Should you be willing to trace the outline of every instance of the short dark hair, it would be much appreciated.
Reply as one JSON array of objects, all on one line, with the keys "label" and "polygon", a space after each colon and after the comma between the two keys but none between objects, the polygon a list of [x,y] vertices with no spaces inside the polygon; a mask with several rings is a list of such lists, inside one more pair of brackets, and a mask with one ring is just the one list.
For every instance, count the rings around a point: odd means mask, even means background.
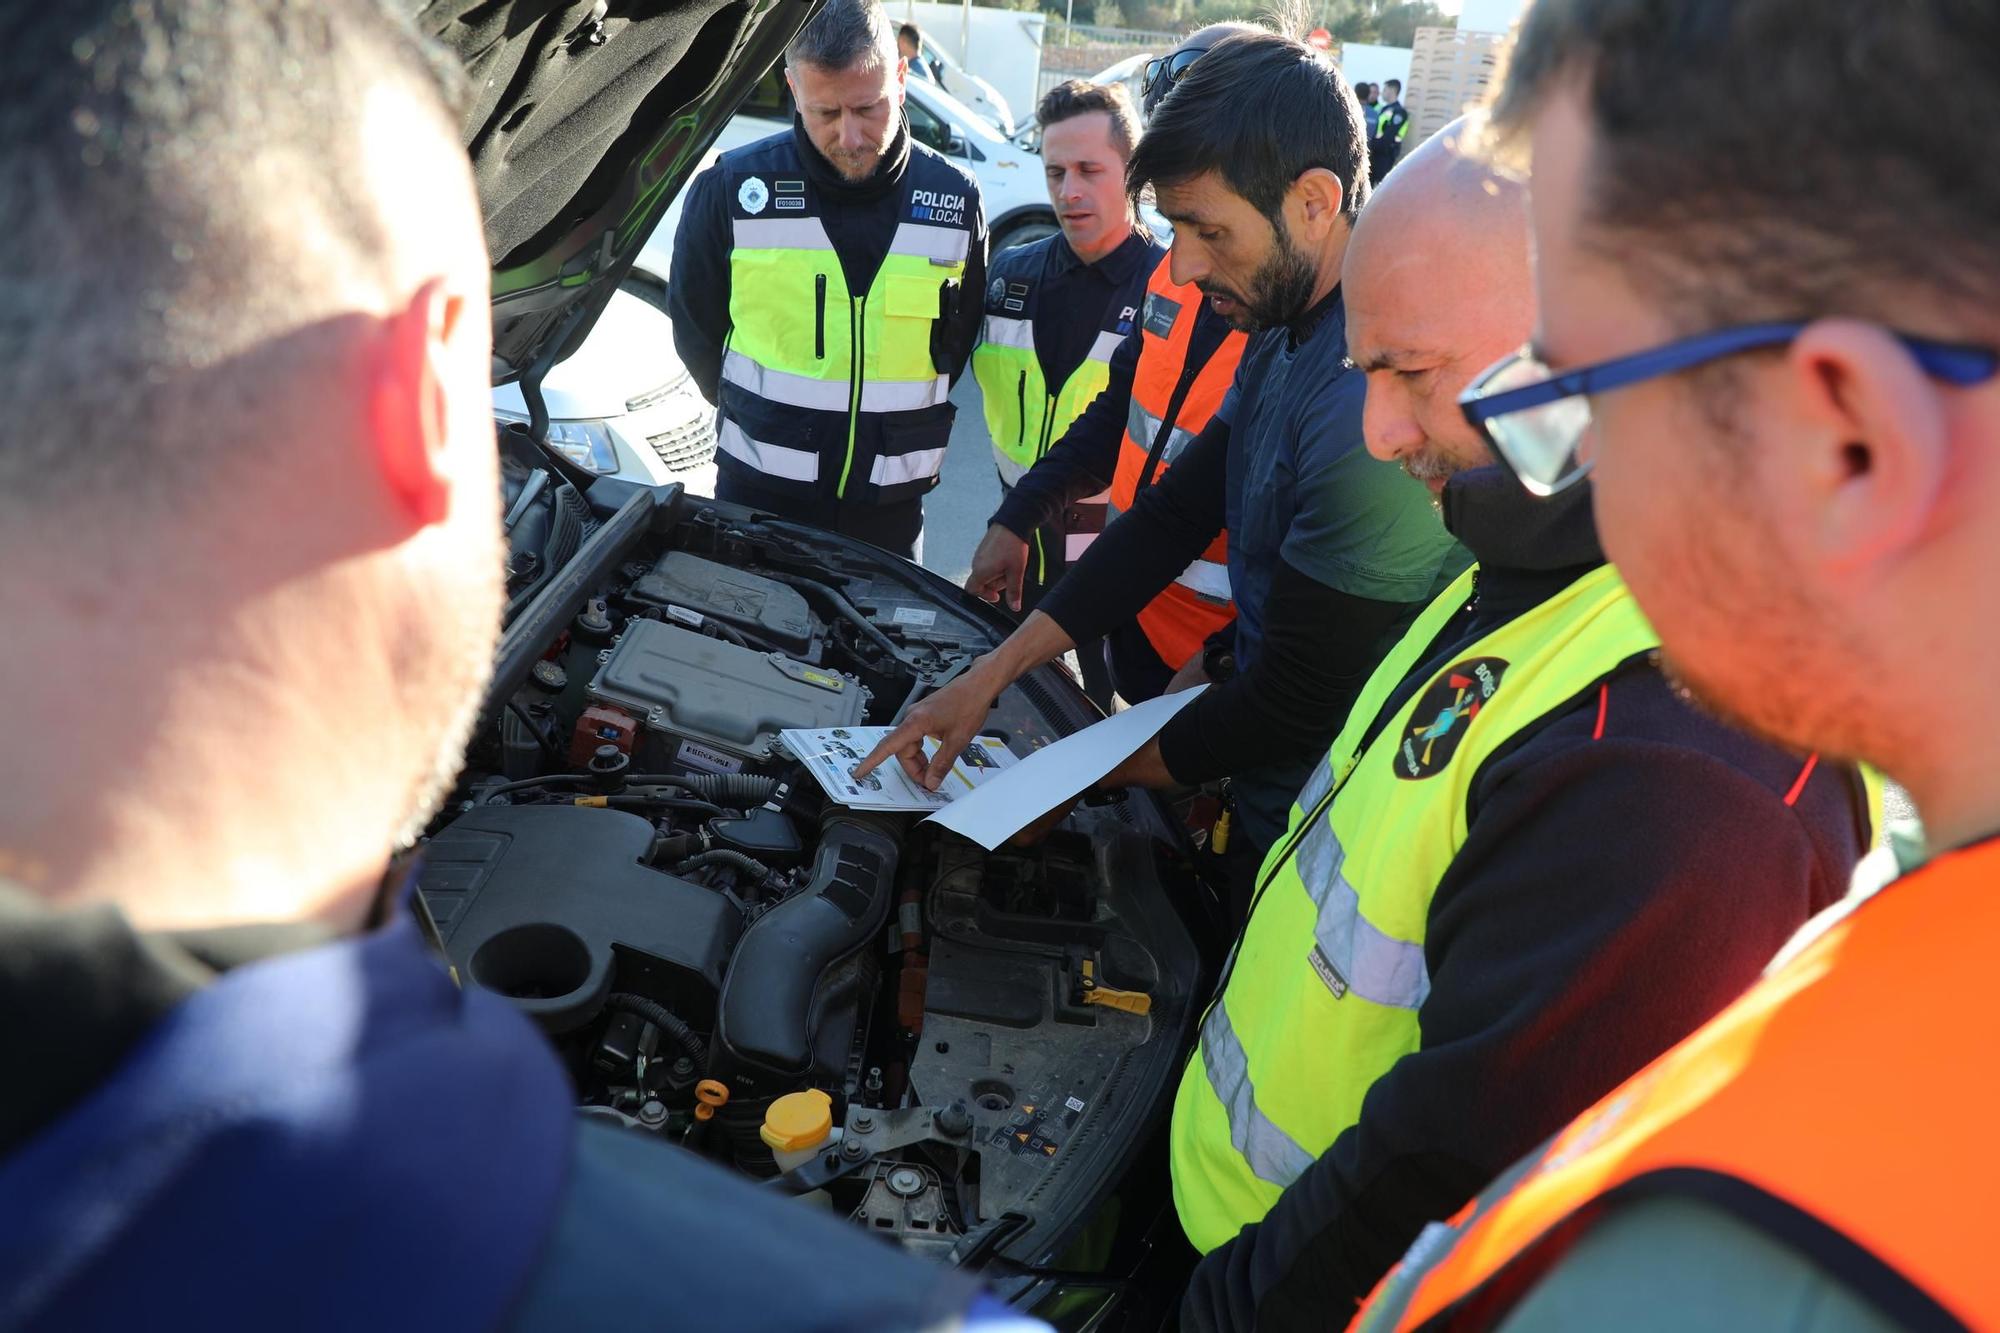
[{"label": "short dark hair", "polygon": [[[1884,317],[1913,299],[1928,308],[1954,307],[1976,327],[1986,324],[2000,291],[2000,178],[1983,168],[2000,115],[2000,6],[1956,0],[1915,0],[1889,7],[1872,0],[1737,0],[1725,5],[1634,0],[1538,0],[1526,18],[1488,113],[1500,150],[1519,140],[1535,110],[1559,85],[1578,87],[1593,128],[1594,150],[1585,172],[1586,242],[1618,257],[1682,327],[1842,313]],[[1914,130],[1906,117],[1884,115],[1841,76],[1865,68],[1872,83],[1949,86],[1951,107]]]},{"label": "short dark hair", "polygon": [[1368,82],[1362,82],[1354,85],[1354,90],[1357,97],[1363,96],[1372,89],[1374,85]]},{"label": "short dark hair", "polygon": [[0,271],[0,393],[9,424],[0,452],[0,507],[63,505],[116,496],[169,512],[198,487],[215,487],[225,466],[282,445],[267,438],[269,405],[312,369],[280,346],[303,346],[288,336],[325,318],[349,284],[392,282],[387,201],[365,188],[361,108],[372,86],[407,88],[445,146],[460,143],[448,62],[378,0],[149,0],[68,0],[57,6],[8,6],[0,16],[0,65],[8,92],[0,105],[0,229],[8,237]]},{"label": "short dark hair", "polygon": [[922,30],[916,22],[906,21],[900,24],[897,29],[897,35],[899,39],[907,39],[921,50],[924,38]]},{"label": "short dark hair", "polygon": [[1140,137],[1140,127],[1137,112],[1127,88],[1121,83],[1104,85],[1077,78],[1058,85],[1043,96],[1036,110],[1037,121],[1044,128],[1088,113],[1103,112],[1110,117],[1111,136],[1121,156],[1128,159]]},{"label": "short dark hair", "polygon": [[1392,78],[1384,81],[1383,88],[1394,88],[1399,94],[1402,90],[1403,86],[1400,81]]},{"label": "short dark hair", "polygon": [[844,70],[872,59],[887,64],[900,59],[887,15],[879,0],[831,0],[803,26],[784,52],[787,65],[811,64],[826,70]]},{"label": "short dark hair", "polygon": [[1352,219],[1367,195],[1366,151],[1357,99],[1327,55],[1298,40],[1271,33],[1248,33],[1222,41],[1192,65],[1159,105],[1127,167],[1127,186],[1136,198],[1149,185],[1174,184],[1213,170],[1276,226],[1287,190],[1308,169],[1321,168],[1334,172],[1344,191],[1342,211]]}]

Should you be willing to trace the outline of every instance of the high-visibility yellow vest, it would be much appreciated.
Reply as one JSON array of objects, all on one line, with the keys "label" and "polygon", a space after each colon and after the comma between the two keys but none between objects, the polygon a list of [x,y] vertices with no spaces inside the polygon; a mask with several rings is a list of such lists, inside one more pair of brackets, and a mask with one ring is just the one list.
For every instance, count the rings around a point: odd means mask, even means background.
[{"label": "high-visibility yellow vest", "polygon": [[1430,988],[1424,946],[1431,899],[1467,836],[1469,793],[1484,762],[1525,728],[1572,702],[1659,641],[1613,568],[1606,564],[1584,575],[1541,605],[1483,636],[1371,733],[1397,686],[1420,665],[1436,636],[1469,599],[1477,567],[1469,569],[1424,611],[1367,683],[1330,751],[1299,794],[1286,835],[1265,858],[1251,916],[1179,1087],[1171,1129],[1172,1190],[1185,1233],[1205,1252],[1262,1218],[1289,1184],[1356,1122],[1368,1087],[1421,1043],[1418,1012]]},{"label": "high-visibility yellow vest", "polygon": [[[1012,487],[1109,384],[1109,361],[1124,337],[1112,328],[1101,329],[1085,358],[1063,384],[1052,389],[1045,380],[1034,345],[1032,322],[1028,319],[987,313],[982,340],[971,361],[982,392],[985,418],[1003,483]],[[1115,320],[1120,312],[1114,308],[1105,313],[1108,320]]]},{"label": "high-visibility yellow vest", "polygon": [[[1011,488],[1055,444],[1109,384],[1111,359],[1131,329],[1138,305],[1137,292],[1116,291],[1101,312],[1078,309],[1055,312],[1038,310],[1043,293],[1032,275],[1042,274],[1051,247],[1067,245],[1060,235],[1006,253],[994,262],[981,341],[972,356],[973,372],[981,388],[984,416],[1002,483]],[[1063,320],[1091,321],[1097,332],[1083,359],[1059,386],[1048,383],[1034,339],[1037,314],[1046,321],[1057,313]],[[1078,560],[1108,521],[1108,491],[1068,504],[1063,519],[1062,561]],[[1045,584],[1059,569],[1038,532],[1031,537],[1034,581]]]},{"label": "high-visibility yellow vest", "polygon": [[719,165],[731,194],[730,331],[723,363],[717,447],[725,459],[756,474],[759,484],[849,498],[900,499],[929,490],[937,479],[951,431],[950,374],[933,357],[937,326],[957,308],[979,204],[964,173],[913,145],[889,250],[865,292],[850,291],[839,255],[819,216],[819,204],[789,132],[725,156]]}]

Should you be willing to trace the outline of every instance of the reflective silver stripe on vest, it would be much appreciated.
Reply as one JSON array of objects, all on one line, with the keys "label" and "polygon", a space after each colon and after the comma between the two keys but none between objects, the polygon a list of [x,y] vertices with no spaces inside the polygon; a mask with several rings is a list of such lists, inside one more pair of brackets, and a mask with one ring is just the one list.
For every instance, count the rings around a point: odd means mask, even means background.
[{"label": "reflective silver stripe on vest", "polygon": [[1247,1056],[1229,1018],[1224,999],[1218,997],[1201,1026],[1201,1047],[1205,1071],[1213,1091],[1224,1107],[1230,1127],[1231,1142],[1257,1177],[1282,1189],[1292,1184],[1316,1159],[1262,1113],[1256,1104],[1254,1088],[1249,1077]]},{"label": "reflective silver stripe on vest", "polygon": [[1017,484],[1029,469],[1029,465],[1021,463],[1006,455],[999,453],[996,449],[995,458],[1000,479],[1003,485],[1010,488]]},{"label": "reflective silver stripe on vest", "polygon": [[[1127,429],[1136,443],[1149,451],[1163,423],[1160,419],[1145,411],[1135,399],[1129,399]],[[1162,465],[1170,465],[1195,437],[1193,433],[1179,427],[1174,427],[1161,454]]]},{"label": "reflective silver stripe on vest", "polygon": [[815,452],[766,443],[749,436],[733,421],[723,417],[718,430],[717,446],[720,451],[767,475],[795,481],[814,482],[818,479],[819,455]]},{"label": "reflective silver stripe on vest", "polygon": [[1174,581],[1204,598],[1219,603],[1228,603],[1232,595],[1227,566],[1203,560],[1192,561]]},{"label": "reflective silver stripe on vest", "polygon": [[[764,400],[802,409],[846,413],[850,407],[851,386],[848,380],[823,380],[770,369],[733,348],[725,353],[721,377]],[[938,375],[931,379],[915,381],[864,381],[859,407],[864,414],[920,410],[945,402],[951,392],[948,376]]]},{"label": "reflective silver stripe on vest", "polygon": [[907,454],[892,456],[877,455],[871,465],[869,481],[878,486],[896,485],[937,476],[941,468],[946,452],[944,447],[914,451]]},{"label": "reflective silver stripe on vest", "polygon": [[1064,537],[1064,556],[1066,561],[1073,562],[1080,559],[1089,546],[1100,534],[1096,532],[1086,533],[1066,533]]},{"label": "reflective silver stripe on vest", "polygon": [[1334,780],[1330,751],[1315,768],[1301,791],[1297,801],[1298,808],[1309,816],[1313,814],[1316,808],[1332,791]]},{"label": "reflective silver stripe on vest", "polygon": [[1149,450],[1152,442],[1156,436],[1162,423],[1160,419],[1145,411],[1136,398],[1128,398],[1127,432],[1140,447]]},{"label": "reflective silver stripe on vest", "polygon": [[1085,359],[1108,363],[1118,348],[1124,342],[1124,336],[1112,331],[1099,331]]},{"label": "reflective silver stripe on vest", "polygon": [[982,336],[984,342],[993,346],[1032,351],[1034,347],[1032,324],[1030,320],[989,314],[985,318]]},{"label": "reflective silver stripe on vest", "polygon": [[1323,811],[1312,823],[1295,851],[1296,870],[1317,909],[1313,935],[1322,952],[1356,995],[1385,1006],[1417,1010],[1429,993],[1429,979],[1422,944],[1396,939],[1380,931],[1360,913],[1358,893],[1343,875],[1345,852],[1332,829],[1329,815]]},{"label": "reflective silver stripe on vest", "polygon": [[889,253],[924,257],[944,263],[962,263],[968,255],[970,233],[964,229],[903,222],[898,227],[891,241]]},{"label": "reflective silver stripe on vest", "polygon": [[833,243],[819,220],[814,218],[770,218],[766,219],[735,219],[732,224],[732,241],[736,249],[834,250]]}]

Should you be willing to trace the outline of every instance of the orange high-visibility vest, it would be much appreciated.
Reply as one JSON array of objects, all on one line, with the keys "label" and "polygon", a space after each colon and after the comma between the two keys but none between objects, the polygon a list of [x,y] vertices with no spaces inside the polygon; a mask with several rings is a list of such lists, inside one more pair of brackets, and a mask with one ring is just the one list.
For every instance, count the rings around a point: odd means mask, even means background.
[{"label": "orange high-visibility vest", "polygon": [[[1163,257],[1148,282],[1142,310],[1142,349],[1132,384],[1126,427],[1109,496],[1113,517],[1133,507],[1152,450],[1163,429],[1170,431],[1150,482],[1157,480],[1214,415],[1232,382],[1248,336],[1231,330],[1206,364],[1199,368],[1176,410],[1172,401],[1184,372],[1202,294],[1193,285],[1177,286],[1171,281],[1169,255]],[[1155,652],[1174,671],[1200,650],[1208,637],[1229,623],[1235,615],[1227,574],[1227,533],[1219,534],[1198,559],[1139,613],[1138,622]]]},{"label": "orange high-visibility vest", "polygon": [[1496,1325],[1592,1221],[1625,1199],[1679,1193],[1699,1198],[1775,1235],[1906,1322],[2000,1328],[2000,1265],[1993,1256],[1991,1210],[2000,1188],[2000,999],[1993,984],[1992,941],[2000,936],[2000,838],[1929,863],[1842,916],[1807,927],[1822,932],[1727,1010],[1621,1087],[1468,1206],[1450,1224],[1431,1227],[1370,1298],[1351,1327],[1358,1330],[1483,1329]]}]

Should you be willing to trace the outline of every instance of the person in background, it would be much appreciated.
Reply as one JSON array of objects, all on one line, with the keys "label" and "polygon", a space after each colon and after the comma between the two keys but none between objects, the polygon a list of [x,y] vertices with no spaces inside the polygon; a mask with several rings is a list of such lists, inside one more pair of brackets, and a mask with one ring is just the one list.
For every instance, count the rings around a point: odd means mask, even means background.
[{"label": "person in background", "polygon": [[918,76],[934,83],[942,82],[940,71],[924,54],[924,35],[918,24],[907,21],[899,25],[897,31],[897,44],[899,53],[906,63],[907,69]]},{"label": "person in background", "polygon": [[904,108],[905,66],[880,0],[829,0],[786,49],[786,78],[798,110],[791,129],[723,155],[691,185],[674,244],[674,271],[701,279],[671,283],[668,300],[676,348],[698,387],[718,408],[717,497],[857,537],[914,560],[920,558],[924,495],[937,485],[956,410],[948,397],[977,340],[985,281],[985,226],[976,181],[967,171],[911,138]]},{"label": "person in background", "polygon": [[[1112,357],[1136,331],[1147,279],[1165,249],[1141,226],[1124,184],[1125,167],[1139,136],[1138,114],[1123,84],[1101,85],[1073,79],[1045,94],[1037,109],[1046,184],[1061,229],[1056,235],[995,255],[985,296],[986,320],[972,361],[1006,504],[1008,493],[1110,384]],[[1030,610],[1104,527],[1108,495],[1077,496],[1021,539],[1017,581],[1006,590],[1011,610]],[[1101,641],[1078,645],[1085,692],[1104,709],[1111,705],[1112,687]]]},{"label": "person in background", "polygon": [[1380,113],[1376,84],[1365,82],[1356,86],[1356,94],[1361,106],[1364,132],[1371,146],[1371,150]]},{"label": "person in background", "polygon": [[[1246,341],[1193,285],[1173,282],[1170,255],[1161,257],[1146,282],[1137,326],[1112,355],[1106,387],[1033,467],[1006,492],[973,558],[967,589],[1020,610],[1032,534],[1057,520],[1074,504],[1108,488],[1112,516],[1131,510],[1140,492],[1157,481],[1210,419],[1228,389]],[[1228,586],[1226,533],[1219,536],[1131,620],[1111,628],[1102,639],[1112,687],[1130,703],[1162,694],[1176,673],[1211,650],[1224,654],[1234,613]],[[1227,37],[1260,29],[1245,23],[1223,23],[1198,29],[1158,62],[1145,87],[1145,111],[1150,115],[1178,77],[1196,57]]]},{"label": "person in background", "polygon": [[1195,1271],[1180,1326],[1191,1333],[1335,1328],[1423,1227],[1444,1221],[1525,1149],[1734,999],[1808,916],[1838,900],[1874,829],[1868,789],[1854,770],[1757,741],[1688,706],[1656,660],[1657,639],[1599,548],[1587,487],[1542,504],[1521,490],[1456,408],[1460,390],[1528,335],[1535,317],[1523,191],[1456,147],[1455,129],[1427,141],[1364,208],[1343,264],[1348,351],[1367,379],[1367,448],[1425,482],[1478,563],[1431,605],[1368,683],[1260,874],[1256,905],[1181,1083],[1171,1132],[1174,1198],[1187,1235],[1208,1254]]},{"label": "person in background", "polygon": [[[1250,866],[1283,830],[1286,811],[1368,675],[1418,609],[1463,567],[1464,553],[1436,521],[1426,488],[1392,465],[1370,458],[1361,441],[1362,380],[1347,361],[1338,267],[1367,188],[1358,106],[1330,60],[1298,41],[1262,32],[1231,37],[1195,59],[1160,105],[1127,170],[1128,189],[1156,188],[1159,210],[1175,224],[1171,275],[1199,287],[1226,320],[1254,331],[1225,402],[1164,477],[1143,491],[1010,637],[947,687],[921,700],[857,771],[895,754],[912,778],[935,788],[950,766],[926,764],[921,741],[933,735],[955,756],[985,724],[993,699],[1024,672],[1131,619],[1227,530],[1230,583],[1237,609],[1234,667],[1136,753],[1103,780],[1103,785],[1167,788],[1231,777],[1230,843]],[[1249,870],[1232,887],[1231,910],[1239,923],[1249,904]]]},{"label": "person in background", "polygon": [[[448,795],[485,692],[499,636],[505,554],[491,397],[490,264],[458,110],[464,74],[384,6],[354,0],[76,0],[0,19],[8,98],[0,129],[7,318],[0,325],[0,377],[17,430],[0,443],[0,618],[33,653],[0,664],[9,762],[0,792],[0,1243],[0,1324],[10,1329],[553,1330],[676,1322],[682,1309],[725,1310],[742,1329],[928,1330],[961,1326],[977,1296],[963,1278],[893,1250],[661,1140],[578,1115],[568,1073],[530,1019],[492,991],[456,985],[416,927],[407,867],[396,864]],[[1019,1327],[1002,1312],[971,1327]]]},{"label": "person in background", "polygon": [[[1990,582],[2000,547],[2000,180],[1982,169],[2000,113],[2000,9],[1945,0],[1913,0],[1888,11],[1872,0],[1542,1],[1529,10],[1490,115],[1506,161],[1529,165],[1540,320],[1534,340],[1475,384],[1465,410],[1538,495],[1589,482],[1607,548],[1660,636],[1667,665],[1704,706],[1792,747],[1869,760],[1909,791],[1937,855],[1908,849],[1902,877],[1817,919],[1747,996],[1519,1162],[1476,1204],[1419,1241],[1360,1317],[1368,1333],[1416,1328],[1841,1333],[2000,1327],[2000,1287],[1988,1238],[2000,1171],[1994,1120],[2000,1017],[1991,948],[2000,925],[2000,716],[1978,701],[2000,645]],[[1950,87],[1953,110],[1918,136],[1831,71],[1864,69],[1882,85]],[[1717,901],[1768,890],[1769,878],[1728,870],[1711,887]]]},{"label": "person in background", "polygon": [[1374,130],[1369,141],[1371,184],[1380,184],[1399,158],[1408,133],[1409,115],[1401,100],[1402,85],[1397,79],[1385,80],[1382,86],[1383,101],[1376,114]]}]

